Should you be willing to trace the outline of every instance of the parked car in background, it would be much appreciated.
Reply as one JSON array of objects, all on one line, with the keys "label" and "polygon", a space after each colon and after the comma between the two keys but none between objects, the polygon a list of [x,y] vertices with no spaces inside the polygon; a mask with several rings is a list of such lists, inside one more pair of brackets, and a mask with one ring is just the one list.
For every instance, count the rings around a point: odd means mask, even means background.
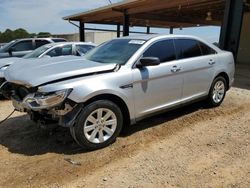
[{"label": "parked car in background", "polygon": [[1,48],[7,43],[0,43],[0,48]]},{"label": "parked car in background", "polygon": [[49,43],[60,42],[66,42],[66,40],[61,38],[26,38],[24,39],[20,39],[14,40],[6,44],[1,48],[0,49],[0,60],[1,58],[16,57],[22,57],[27,54],[39,47]]},{"label": "parked car in background", "polygon": [[21,58],[13,57],[0,59],[0,86],[5,80],[4,76],[4,72],[11,64],[21,62],[20,60],[26,59],[37,58],[50,57],[67,56],[72,55],[77,56],[81,56],[85,55],[88,51],[96,47],[96,44],[87,42],[60,42],[56,43],[52,43],[44,45],[40,47]]},{"label": "parked car in background", "polygon": [[38,63],[26,62],[9,67],[5,72],[7,82],[2,87],[4,94],[11,98],[15,109],[22,112],[27,112],[34,121],[41,124],[57,123],[62,126],[69,127],[73,138],[82,147],[93,150],[104,147],[114,142],[123,127],[133,124],[146,117],[199,100],[205,100],[210,106],[215,107],[220,105],[234,80],[234,59],[231,52],[224,51],[213,45],[201,39],[190,36],[167,35],[163,36],[145,35],[114,39],[97,47],[85,55],[85,59],[72,60],[56,59],[52,62],[46,63],[42,62]]}]

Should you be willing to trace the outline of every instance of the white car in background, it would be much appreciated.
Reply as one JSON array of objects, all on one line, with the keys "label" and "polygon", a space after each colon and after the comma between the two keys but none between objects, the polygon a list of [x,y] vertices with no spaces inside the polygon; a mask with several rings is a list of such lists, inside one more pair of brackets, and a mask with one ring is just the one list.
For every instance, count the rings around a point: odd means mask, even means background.
[{"label": "white car in background", "polygon": [[44,45],[40,47],[28,54],[21,58],[15,57],[0,59],[0,85],[5,81],[4,74],[3,76],[4,70],[5,70],[12,64],[24,59],[38,58],[51,57],[55,57],[72,55],[77,56],[84,56],[87,52],[96,47],[96,44],[88,42],[61,42],[57,43],[52,43]]}]

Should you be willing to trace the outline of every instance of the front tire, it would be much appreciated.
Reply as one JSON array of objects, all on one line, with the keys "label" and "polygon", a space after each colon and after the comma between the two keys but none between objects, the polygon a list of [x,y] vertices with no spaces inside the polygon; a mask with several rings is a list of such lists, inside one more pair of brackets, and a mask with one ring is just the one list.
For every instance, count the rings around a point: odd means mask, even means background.
[{"label": "front tire", "polygon": [[224,99],[226,94],[227,88],[227,83],[224,77],[218,76],[220,77],[215,78],[215,79],[212,84],[210,89],[208,97],[207,102],[210,107],[215,107],[220,106]]},{"label": "front tire", "polygon": [[79,145],[84,148],[90,150],[94,150],[102,148],[107,146],[114,142],[119,134],[122,128],[123,124],[123,116],[121,111],[119,107],[114,103],[110,101],[106,100],[99,100],[94,102],[93,102],[86,106],[84,108],[78,117],[75,125],[71,128],[71,132],[72,136]]}]

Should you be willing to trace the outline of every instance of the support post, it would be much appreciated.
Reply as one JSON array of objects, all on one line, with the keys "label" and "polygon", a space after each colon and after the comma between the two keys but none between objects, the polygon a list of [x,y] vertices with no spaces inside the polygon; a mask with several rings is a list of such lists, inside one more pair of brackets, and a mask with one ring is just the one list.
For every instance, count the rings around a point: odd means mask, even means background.
[{"label": "support post", "polygon": [[85,26],[83,22],[80,22],[79,33],[80,37],[80,41],[83,42],[85,42]]},{"label": "support post", "polygon": [[125,10],[123,18],[123,36],[129,36],[129,16],[126,12]]},{"label": "support post", "polygon": [[150,26],[147,26],[147,34],[150,34]]},{"label": "support post", "polygon": [[244,8],[244,0],[226,0],[224,16],[220,35],[220,45],[221,49],[231,51],[234,55],[235,60],[237,59],[237,55],[239,46],[240,38],[241,31],[243,18]]},{"label": "support post", "polygon": [[174,29],[172,25],[170,28],[170,34],[173,34],[173,31]]},{"label": "support post", "polygon": [[117,24],[117,38],[120,38],[120,24]]}]

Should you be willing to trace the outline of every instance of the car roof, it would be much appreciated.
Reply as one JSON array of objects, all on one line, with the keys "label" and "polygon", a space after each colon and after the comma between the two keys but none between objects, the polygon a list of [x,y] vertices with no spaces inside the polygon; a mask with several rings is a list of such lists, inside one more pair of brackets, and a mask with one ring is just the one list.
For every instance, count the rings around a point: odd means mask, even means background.
[{"label": "car roof", "polygon": [[55,47],[55,46],[70,45],[74,44],[77,45],[84,45],[97,46],[96,44],[89,42],[56,42],[58,43],[53,43],[45,44],[45,46]]},{"label": "car roof", "polygon": [[214,45],[212,43],[205,40],[196,36],[188,35],[180,35],[170,34],[166,35],[162,34],[144,34],[142,35],[136,35],[123,37],[115,39],[116,40],[123,39],[140,40],[148,41],[152,39],[152,40],[163,39],[179,39],[177,38],[184,39],[193,39],[202,42],[206,44],[214,49],[218,50],[216,51],[221,51],[221,49]]},{"label": "car roof", "polygon": [[167,38],[171,39],[172,38],[188,38],[190,39],[203,40],[198,37],[189,35],[178,35],[170,34],[166,35],[162,34],[144,34],[142,35],[135,35],[131,36],[121,37],[121,39],[129,39],[134,40],[132,39],[137,40],[143,40],[147,41],[155,38]]},{"label": "car roof", "polygon": [[65,40],[66,42],[66,39],[62,38],[52,38],[48,37],[46,38],[43,37],[39,38],[25,38],[13,40],[16,41],[29,40],[35,40],[33,39],[38,40],[55,40],[53,39]]}]

